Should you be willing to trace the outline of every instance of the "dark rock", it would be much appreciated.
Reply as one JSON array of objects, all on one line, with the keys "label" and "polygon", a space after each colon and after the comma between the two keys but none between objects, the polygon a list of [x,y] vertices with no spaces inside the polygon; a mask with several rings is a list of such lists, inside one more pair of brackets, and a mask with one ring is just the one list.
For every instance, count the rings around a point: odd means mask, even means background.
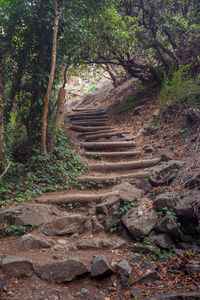
[{"label": "dark rock", "polygon": [[47,205],[39,204],[31,204],[29,205],[23,206],[19,206],[4,210],[0,213],[0,223],[7,222],[11,224],[13,224],[17,226],[24,226],[28,225],[32,226],[38,226],[44,223],[48,220],[52,218],[52,213],[50,209]]},{"label": "dark rock", "polygon": [[157,221],[157,218],[156,213],[153,209],[149,210],[147,205],[150,201],[147,199],[142,199],[137,207],[132,207],[122,218],[123,223],[131,234],[133,238],[138,238],[142,236],[148,235],[155,225]]},{"label": "dark rock", "polygon": [[137,280],[133,283],[144,283],[148,285],[149,286],[151,286],[151,283],[156,280],[158,279],[158,273],[156,271],[151,265],[148,261],[145,261],[141,263],[140,266],[139,265],[141,271],[145,271],[142,273],[144,273],[142,277],[141,277]]},{"label": "dark rock", "polygon": [[110,142],[120,142],[121,140],[121,138],[117,136],[113,136],[108,139]]},{"label": "dark rock", "polygon": [[83,232],[87,232],[92,233],[92,223],[90,219],[86,219],[85,224],[84,222],[84,227]]},{"label": "dark rock", "polygon": [[124,201],[132,201],[136,200],[137,197],[141,197],[144,193],[144,191],[136,188],[136,187],[127,182],[122,182],[118,187],[120,199]]},{"label": "dark rock", "polygon": [[76,233],[83,233],[83,226],[86,219],[86,217],[78,214],[72,214],[74,215],[69,214],[68,216],[60,217],[62,218],[55,219],[50,222],[46,224],[43,230],[43,233],[47,235],[64,235]]},{"label": "dark rock", "polygon": [[97,255],[92,258],[91,265],[91,277],[99,279],[107,277],[113,274],[113,270],[109,263],[104,255]]},{"label": "dark rock", "polygon": [[178,169],[184,165],[184,163],[185,162],[172,160],[172,161],[160,163],[160,164],[154,167],[149,170],[149,178],[151,182],[155,185],[159,185],[166,184],[170,183],[176,176],[178,172]]},{"label": "dark rock", "polygon": [[108,239],[96,238],[86,238],[88,239],[83,239],[78,241],[76,245],[77,248],[80,249],[98,249],[109,248],[113,246],[113,242],[112,241]]},{"label": "dark rock", "polygon": [[122,139],[120,140],[125,141],[130,141],[136,139],[136,136],[134,136],[131,134],[122,134]]},{"label": "dark rock", "polygon": [[142,290],[138,288],[132,288],[131,291],[130,296],[135,299],[140,299],[141,297]]},{"label": "dark rock", "polygon": [[177,216],[189,216],[193,217],[193,209],[194,205],[193,205],[196,194],[196,192],[186,196],[181,196],[178,192],[174,191],[172,192],[167,192],[163,194],[158,195],[154,201],[154,206],[158,211],[162,211],[164,207],[166,207],[170,210],[174,212]]},{"label": "dark rock", "polygon": [[186,188],[190,189],[195,188],[195,187],[199,189],[200,187],[200,173],[195,174],[191,175],[191,178],[186,181],[184,185],[184,188]]},{"label": "dark rock", "polygon": [[152,186],[149,181],[148,179],[144,178],[140,180],[136,183],[135,187],[136,185],[136,189],[137,188],[146,192],[146,193],[152,190]]},{"label": "dark rock", "polygon": [[175,221],[174,220],[173,216],[169,215],[169,216],[167,215],[161,219],[156,225],[155,229],[161,232],[164,232],[168,234],[173,238],[182,240],[182,233],[179,228]]},{"label": "dark rock", "polygon": [[88,273],[88,269],[84,263],[76,259],[66,259],[68,260],[64,260],[52,263],[46,264],[44,265],[39,267],[37,271],[38,276],[43,280],[50,282],[59,283],[65,282],[69,282],[71,281],[78,276],[80,276]]},{"label": "dark rock", "polygon": [[105,201],[101,203],[96,205],[96,213],[99,214],[108,214],[108,209],[114,205],[118,202],[119,202],[119,197],[115,195],[112,195],[107,198],[106,199]]},{"label": "dark rock", "polygon": [[119,215],[118,215],[120,203],[116,203],[116,204],[112,206],[109,210],[109,215],[106,219],[105,226],[106,231],[109,232],[110,232],[110,231],[112,227],[117,225],[119,222]]},{"label": "dark rock", "polygon": [[148,238],[149,241],[154,242],[156,246],[163,248],[167,248],[173,244],[171,239],[170,238],[167,234],[163,233],[164,234],[159,234],[149,237]]},{"label": "dark rock", "polygon": [[155,270],[152,266],[148,261],[144,260],[139,266],[140,270],[145,271],[149,270],[153,272],[155,271]]},{"label": "dark rock", "polygon": [[147,153],[152,153],[154,151],[154,147],[151,145],[145,145],[143,148],[144,152]]},{"label": "dark rock", "polygon": [[94,217],[91,219],[92,227],[92,232],[94,233],[98,233],[104,231],[104,226],[102,225],[101,224],[96,217]]},{"label": "dark rock", "polygon": [[165,152],[161,154],[161,161],[167,161],[175,159],[174,158],[174,153],[172,151],[168,150],[165,151]]},{"label": "dark rock", "polygon": [[15,256],[13,256],[9,255],[2,260],[2,271],[12,276],[18,277],[27,276],[31,276],[34,272],[33,268],[33,264],[32,260],[26,258]]},{"label": "dark rock", "polygon": [[34,236],[31,234],[27,234],[23,236],[18,240],[17,244],[20,251],[27,251],[33,249],[46,248],[50,247],[50,244],[44,240],[35,236]]},{"label": "dark rock", "polygon": [[199,300],[200,298],[200,294],[198,293],[184,293],[180,294],[167,294],[157,295],[147,298],[144,299],[151,300],[164,300],[162,299],[169,300]]},{"label": "dark rock", "polygon": [[119,285],[120,285],[122,289],[126,289],[130,287],[130,281],[132,273],[132,269],[130,265],[127,260],[123,259],[117,265],[117,271],[116,269],[118,279],[119,281]]},{"label": "dark rock", "polygon": [[200,271],[200,266],[199,261],[191,260],[190,260],[188,264],[186,266],[188,274],[191,275],[198,274]]},{"label": "dark rock", "polygon": [[75,297],[79,297],[79,299],[92,299],[92,296],[88,290],[84,288],[82,288],[81,291],[74,294]]},{"label": "dark rock", "polygon": [[112,248],[114,249],[118,249],[122,247],[126,244],[126,241],[121,239],[120,238],[117,242],[117,244]]},{"label": "dark rock", "polygon": [[149,254],[155,254],[157,250],[157,248],[153,246],[140,244],[133,244],[135,245],[130,245],[129,244],[128,249],[138,253]]},{"label": "dark rock", "polygon": [[141,260],[142,260],[141,254],[140,256],[138,253],[130,253],[127,257],[128,260],[132,263],[137,263]]}]

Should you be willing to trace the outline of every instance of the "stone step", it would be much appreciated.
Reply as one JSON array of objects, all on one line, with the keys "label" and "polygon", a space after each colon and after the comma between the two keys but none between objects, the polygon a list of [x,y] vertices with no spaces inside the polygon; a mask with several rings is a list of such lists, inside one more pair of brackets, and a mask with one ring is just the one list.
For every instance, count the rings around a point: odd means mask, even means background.
[{"label": "stone step", "polygon": [[95,171],[107,171],[122,170],[126,170],[143,168],[147,168],[155,165],[159,163],[161,159],[159,158],[153,158],[155,159],[146,160],[132,161],[128,162],[112,163],[101,163],[89,164],[88,166],[90,170]]},{"label": "stone step", "polygon": [[109,130],[113,128],[112,126],[100,126],[96,127],[92,126],[87,127],[81,126],[74,125],[70,126],[70,129],[77,132],[92,132],[96,131],[97,132],[103,130]]},{"label": "stone step", "polygon": [[128,148],[136,146],[136,143],[134,142],[83,142],[82,144],[81,142],[81,147],[82,147],[88,150],[105,149],[103,150],[111,149]]},{"label": "stone step", "polygon": [[146,171],[138,173],[133,173],[119,174],[108,176],[86,176],[80,177],[78,178],[79,182],[84,183],[94,183],[111,184],[116,184],[120,182],[121,180],[126,179],[136,179],[147,178],[149,177],[148,172],[144,172]]},{"label": "stone step", "polygon": [[95,158],[95,155],[97,159],[99,157],[106,158],[126,158],[137,157],[141,155],[141,152],[137,151],[133,152],[129,151],[125,152],[86,152],[85,155],[87,157]]},{"label": "stone step", "polygon": [[36,199],[36,202],[42,203],[59,204],[65,204],[78,202],[77,203],[97,202],[97,203],[110,196],[119,194],[118,191],[111,191],[113,192],[95,193],[91,193],[85,194],[81,193],[69,194],[57,196],[55,195],[51,195],[44,197],[46,198],[41,197]]}]

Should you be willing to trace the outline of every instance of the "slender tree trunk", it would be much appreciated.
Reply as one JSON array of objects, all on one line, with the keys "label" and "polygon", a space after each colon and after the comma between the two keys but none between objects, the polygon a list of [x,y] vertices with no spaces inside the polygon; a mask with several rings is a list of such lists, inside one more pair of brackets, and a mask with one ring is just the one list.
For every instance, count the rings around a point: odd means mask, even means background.
[{"label": "slender tree trunk", "polygon": [[42,136],[41,141],[41,153],[47,152],[46,151],[46,145],[47,127],[47,123],[48,107],[52,89],[55,72],[56,64],[56,47],[58,28],[59,20],[61,16],[61,10],[59,13],[57,10],[57,1],[55,1],[55,8],[56,13],[54,23],[53,37],[52,50],[52,59],[50,75],[45,100],[43,114]]},{"label": "slender tree trunk", "polygon": [[64,88],[60,88],[58,98],[58,103],[57,107],[56,118],[53,131],[52,133],[49,147],[49,151],[52,151],[55,145],[55,142],[56,130],[62,127],[63,122],[64,118],[64,112],[65,98],[66,90]]},{"label": "slender tree trunk", "polygon": [[0,161],[3,162],[5,161],[4,150],[5,150],[4,133],[4,124],[3,120],[4,108],[3,98],[4,88],[4,58],[2,57],[0,57]]}]

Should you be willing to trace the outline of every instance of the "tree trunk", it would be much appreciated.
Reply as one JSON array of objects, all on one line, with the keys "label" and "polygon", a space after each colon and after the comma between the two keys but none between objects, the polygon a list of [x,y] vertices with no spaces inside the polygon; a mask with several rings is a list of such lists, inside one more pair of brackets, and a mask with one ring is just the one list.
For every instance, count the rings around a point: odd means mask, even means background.
[{"label": "tree trunk", "polygon": [[47,152],[46,151],[46,145],[47,127],[47,123],[48,107],[52,89],[55,72],[56,64],[56,47],[58,28],[59,20],[61,16],[61,10],[59,13],[57,10],[57,1],[55,1],[56,13],[54,23],[53,37],[52,48],[52,59],[50,75],[45,100],[43,114],[42,136],[41,143],[41,153]]},{"label": "tree trunk", "polygon": [[5,161],[4,150],[5,150],[4,133],[4,124],[3,120],[4,106],[3,100],[4,86],[4,58],[2,57],[0,57],[0,76],[0,161],[3,162]]},{"label": "tree trunk", "polygon": [[49,148],[49,151],[52,151],[55,145],[55,141],[56,131],[57,129],[62,127],[63,122],[64,118],[64,112],[65,98],[66,90],[64,88],[60,88],[59,92],[58,99],[57,109],[55,122],[53,131],[51,137]]}]

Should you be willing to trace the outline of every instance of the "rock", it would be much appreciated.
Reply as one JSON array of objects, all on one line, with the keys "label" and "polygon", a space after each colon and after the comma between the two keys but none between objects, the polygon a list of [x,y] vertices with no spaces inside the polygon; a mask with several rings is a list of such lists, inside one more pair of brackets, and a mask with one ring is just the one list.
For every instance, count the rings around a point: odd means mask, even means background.
[{"label": "rock", "polygon": [[49,282],[60,283],[65,282],[69,282],[76,278],[78,276],[80,276],[88,273],[88,269],[84,263],[76,259],[74,259],[70,258],[70,259],[58,261],[53,263],[46,264],[42,266],[40,266],[37,270],[37,274],[41,279],[46,281]]},{"label": "rock", "polygon": [[184,188],[191,189],[196,187],[196,188],[200,189],[200,173],[195,173],[197,174],[193,174],[192,173],[191,178],[187,179],[184,185]]},{"label": "rock", "polygon": [[107,277],[113,274],[113,270],[109,263],[107,259],[104,255],[97,255],[92,258],[91,265],[91,277],[99,279]]},{"label": "rock", "polygon": [[127,257],[128,260],[132,262],[130,263],[137,263],[141,260],[142,260],[141,254],[140,256],[138,253],[130,253]]},{"label": "rock", "polygon": [[83,239],[78,241],[76,245],[77,248],[80,249],[98,249],[109,248],[114,245],[112,241],[108,239],[96,238],[89,238],[87,239]]},{"label": "rock", "polygon": [[96,213],[99,214],[108,214],[108,209],[112,206],[118,202],[119,202],[119,197],[116,195],[113,195],[109,196],[109,197],[105,199],[105,201],[101,203],[96,205]]},{"label": "rock", "polygon": [[122,247],[126,244],[126,241],[121,239],[120,238],[117,242],[117,244],[112,248],[114,249],[118,249]]},{"label": "rock", "polygon": [[122,289],[126,289],[130,287],[130,281],[132,274],[132,269],[128,261],[124,259],[117,264],[117,271],[116,269],[118,280],[119,280],[119,284]]},{"label": "rock", "polygon": [[83,226],[86,219],[86,217],[78,214],[72,214],[74,215],[69,214],[68,216],[60,217],[62,218],[55,219],[50,222],[46,224],[43,230],[43,233],[47,235],[65,235],[77,233],[83,233]]},{"label": "rock", "polygon": [[154,256],[157,250],[157,248],[153,246],[140,244],[132,244],[134,245],[130,245],[129,244],[128,249],[133,251],[136,252],[146,254],[154,254]]},{"label": "rock", "polygon": [[172,151],[168,150],[165,151],[165,152],[161,154],[161,161],[167,161],[175,159],[174,158],[174,153]]},{"label": "rock", "polygon": [[92,232],[94,233],[98,233],[104,231],[104,226],[102,225],[101,224],[96,217],[94,217],[91,219],[92,227]]},{"label": "rock", "polygon": [[4,210],[0,213],[0,223],[7,222],[8,222],[17,226],[24,226],[28,225],[32,226],[39,226],[44,223],[48,220],[52,218],[52,213],[50,209],[47,205],[39,204],[31,204],[29,205],[23,206],[19,206],[12,208]]},{"label": "rock", "polygon": [[95,142],[105,142],[109,141],[105,138],[98,138],[100,139],[96,139]]},{"label": "rock", "polygon": [[169,248],[169,246],[171,246],[173,244],[171,239],[170,238],[167,234],[163,233],[164,234],[158,234],[154,236],[149,237],[148,240],[154,242],[156,246],[160,247],[166,249],[164,248]]},{"label": "rock", "polygon": [[111,142],[120,142],[121,140],[121,138],[117,136],[113,136],[109,138],[108,141]]},{"label": "rock", "polygon": [[200,268],[199,261],[191,260],[190,260],[188,264],[186,266],[188,274],[191,275],[198,274],[200,272]]},{"label": "rock", "polygon": [[145,299],[150,300],[164,300],[162,299],[169,300],[195,300],[200,299],[200,294],[198,293],[184,293],[180,294],[168,294],[156,295]]},{"label": "rock", "polygon": [[131,134],[122,134],[122,139],[120,140],[125,141],[130,141],[136,139],[136,136],[134,136]]},{"label": "rock", "polygon": [[141,179],[138,181],[137,182],[135,186],[137,187],[135,188],[137,188],[146,192],[146,193],[152,190],[152,186],[149,181],[148,179],[144,178],[142,179]]},{"label": "rock", "polygon": [[26,234],[19,239],[17,243],[19,251],[27,251],[33,249],[46,248],[50,247],[50,244],[44,240],[35,236],[31,234]]},{"label": "rock", "polygon": [[130,296],[134,299],[141,299],[141,296],[142,290],[138,288],[132,288],[131,291]]},{"label": "rock", "polygon": [[26,258],[15,256],[8,255],[8,256],[3,259],[2,262],[2,271],[12,276],[18,277],[27,276],[31,276],[34,272],[33,268],[33,264],[32,260]]},{"label": "rock", "polygon": [[184,165],[184,163],[185,162],[172,160],[172,161],[160,163],[160,164],[149,169],[149,176],[150,182],[151,182],[155,185],[159,185],[166,184],[170,183],[176,176],[178,172],[178,169]]},{"label": "rock", "polygon": [[155,229],[161,232],[165,232],[166,233],[170,236],[175,239],[181,239],[182,241],[182,234],[178,226],[174,220],[173,216],[169,215],[170,216],[166,215],[157,223]]},{"label": "rock", "polygon": [[145,145],[143,148],[144,152],[147,153],[152,153],[154,151],[154,147],[151,145]]},{"label": "rock", "polygon": [[119,215],[118,215],[120,203],[116,203],[116,204],[112,206],[109,210],[109,215],[106,219],[105,226],[106,231],[109,232],[110,232],[110,231],[112,227],[117,225],[118,223],[119,225]]},{"label": "rock", "polygon": [[156,213],[153,209],[149,210],[147,205],[150,201],[147,199],[142,199],[137,207],[132,207],[122,218],[124,224],[132,236],[132,237],[136,239],[142,236],[148,235],[152,229],[153,229],[157,221]]},{"label": "rock", "polygon": [[83,232],[87,232],[92,233],[92,223],[90,219],[86,219],[85,224],[84,222],[84,227]]},{"label": "rock", "polygon": [[137,197],[141,198],[140,197],[144,194],[143,190],[138,189],[134,186],[127,182],[124,182],[118,186],[119,190],[119,195],[121,200],[126,201],[132,201],[136,200]]},{"label": "rock", "polygon": [[84,288],[82,288],[81,291],[74,294],[75,297],[79,297],[79,299],[92,299],[92,296],[88,290]]},{"label": "rock", "polygon": [[158,211],[162,211],[164,207],[166,207],[170,210],[174,212],[177,216],[189,216],[193,217],[193,209],[194,205],[193,205],[195,197],[196,197],[196,192],[194,192],[189,195],[185,196],[181,196],[179,192],[174,191],[172,192],[167,192],[163,194],[158,195],[155,199],[154,202],[154,206]]},{"label": "rock", "polygon": [[139,278],[139,279],[134,282],[135,283],[144,283],[149,285],[154,281],[158,279],[158,275],[156,271],[151,265],[148,261],[143,261],[140,265],[139,267],[142,272],[143,270],[143,276]]}]

